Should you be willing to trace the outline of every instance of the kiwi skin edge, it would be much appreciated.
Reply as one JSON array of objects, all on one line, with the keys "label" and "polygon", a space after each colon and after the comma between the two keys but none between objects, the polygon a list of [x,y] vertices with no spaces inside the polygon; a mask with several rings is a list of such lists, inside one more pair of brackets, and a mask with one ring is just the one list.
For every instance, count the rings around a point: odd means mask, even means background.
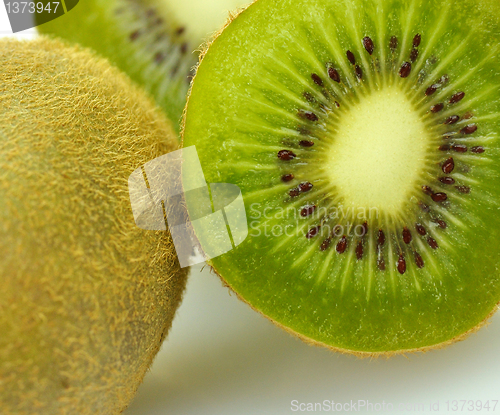
[{"label": "kiwi skin edge", "polygon": [[128,193],[128,177],[136,169],[152,159],[177,148],[176,136],[164,115],[140,89],[132,85],[129,79],[106,61],[85,49],[42,37],[32,41],[1,40],[0,45],[1,76],[3,89],[0,93],[0,163],[2,174],[0,182],[0,311],[0,410],[1,414],[118,414],[128,406],[168,332],[185,288],[188,269],[180,269],[170,234],[164,231],[144,231],[135,225]]},{"label": "kiwi skin edge", "polygon": [[[274,324],[290,334],[310,345],[320,347],[324,347],[334,352],[353,355],[359,358],[389,358],[393,356],[411,354],[419,352],[427,352],[433,350],[442,349],[450,345],[464,340],[472,334],[489,324],[492,317],[500,308],[500,302],[497,303],[486,317],[478,324],[466,331],[446,341],[429,346],[414,348],[377,352],[367,352],[335,347],[329,345],[312,339],[297,332],[271,318],[256,308],[242,297],[224,278],[217,270],[210,260],[207,263],[213,271],[220,279],[224,287],[228,288],[232,292],[242,301]],[[260,0],[254,0],[252,4],[231,13],[224,26],[217,32],[202,46],[198,64],[199,66],[213,43],[240,14]],[[181,124],[181,137],[182,143],[184,146],[184,133],[188,108],[192,90],[196,79],[197,71],[196,71],[191,82]],[[478,8],[485,8],[492,7],[495,1],[489,0],[478,0]],[[488,16],[488,20],[492,17]]]}]

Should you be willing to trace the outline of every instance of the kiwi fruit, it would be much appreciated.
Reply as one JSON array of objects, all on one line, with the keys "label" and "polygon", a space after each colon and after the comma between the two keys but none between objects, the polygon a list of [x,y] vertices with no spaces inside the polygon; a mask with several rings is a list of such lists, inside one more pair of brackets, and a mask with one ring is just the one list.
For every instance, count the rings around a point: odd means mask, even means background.
[{"label": "kiwi fruit", "polygon": [[497,245],[500,232],[500,174],[499,153],[500,109],[498,68],[500,64],[500,3],[491,1],[414,0],[258,0],[237,16],[207,47],[197,71],[184,115],[183,146],[196,146],[207,181],[233,183],[241,188],[246,208],[250,236],[232,251],[210,261],[210,265],[243,300],[278,325],[311,343],[362,356],[379,356],[438,348],[464,338],[487,322],[500,300],[500,255]]},{"label": "kiwi fruit", "polygon": [[206,37],[220,27],[228,16],[228,11],[250,2],[250,0],[187,0],[182,2],[171,0],[142,1],[134,0],[86,0],[65,15],[39,26],[38,30],[42,33],[54,35],[91,48],[106,57],[150,93],[172,121],[177,131],[179,125],[194,67],[198,59],[198,54],[194,52],[202,44]]},{"label": "kiwi fruit", "polygon": [[108,62],[85,49],[41,37],[31,41],[19,41],[5,38],[0,41],[0,203],[0,396],[1,414],[118,414],[128,405],[168,332],[185,286],[187,269],[180,269],[170,234],[166,232],[142,230],[135,225],[128,193],[128,176],[144,163],[179,147],[169,120],[148,96]]}]

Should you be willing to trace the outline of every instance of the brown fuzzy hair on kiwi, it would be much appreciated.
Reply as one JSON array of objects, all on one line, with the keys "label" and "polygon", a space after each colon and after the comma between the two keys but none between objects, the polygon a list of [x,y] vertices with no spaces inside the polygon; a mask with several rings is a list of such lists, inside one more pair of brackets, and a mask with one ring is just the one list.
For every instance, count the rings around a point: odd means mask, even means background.
[{"label": "brown fuzzy hair on kiwi", "polygon": [[128,176],[146,162],[177,148],[176,139],[170,124],[147,96],[106,61],[81,48],[69,47],[58,41],[39,38],[28,42],[3,39],[0,43],[0,263],[0,409],[1,414],[117,414],[129,404],[169,330],[185,286],[187,270],[180,268],[169,232],[144,231],[135,226],[128,193]]}]

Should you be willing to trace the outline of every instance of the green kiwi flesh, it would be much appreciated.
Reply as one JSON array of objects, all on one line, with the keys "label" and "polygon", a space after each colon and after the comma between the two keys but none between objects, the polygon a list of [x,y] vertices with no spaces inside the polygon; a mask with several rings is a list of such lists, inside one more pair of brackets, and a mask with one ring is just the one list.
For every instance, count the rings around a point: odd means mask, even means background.
[{"label": "green kiwi flesh", "polygon": [[456,341],[487,321],[500,300],[500,253],[498,249],[500,192],[500,98],[500,45],[499,2],[486,1],[414,0],[258,0],[232,21],[207,48],[194,79],[184,118],[183,146],[196,145],[207,181],[234,183],[241,188],[247,210],[249,237],[232,251],[210,261],[211,266],[244,301],[282,327],[308,341],[337,350],[368,355],[386,354],[434,348]]},{"label": "green kiwi flesh", "polygon": [[70,47],[58,41],[40,37],[32,41],[0,40],[0,47],[0,256],[0,414],[5,415],[58,414],[118,414],[129,404],[169,330],[186,283],[187,269],[180,269],[170,233],[143,231],[135,225],[128,192],[128,176],[146,162],[178,148],[177,137],[161,110],[123,74],[105,60],[80,47]]},{"label": "green kiwi flesh", "polygon": [[42,33],[55,35],[67,40],[93,49],[109,60],[149,92],[174,124],[177,130],[185,103],[193,68],[198,60],[198,55],[195,51],[211,33],[219,28],[227,18],[229,11],[245,4],[245,0],[188,0],[184,1],[164,0],[153,1],[121,0],[85,0],[65,15],[39,26],[38,30]]}]

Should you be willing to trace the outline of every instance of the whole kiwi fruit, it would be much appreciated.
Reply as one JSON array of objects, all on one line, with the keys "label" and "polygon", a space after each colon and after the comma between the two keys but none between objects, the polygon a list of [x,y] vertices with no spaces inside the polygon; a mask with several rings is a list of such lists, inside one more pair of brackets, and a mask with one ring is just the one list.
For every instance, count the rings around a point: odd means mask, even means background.
[{"label": "whole kiwi fruit", "polygon": [[198,68],[185,112],[183,146],[196,145],[207,181],[233,183],[241,188],[248,216],[249,237],[229,253],[209,261],[213,268],[244,301],[285,329],[311,343],[362,356],[375,356],[436,349],[461,339],[487,322],[500,300],[500,253],[498,249],[500,192],[500,77],[500,2],[488,0],[418,0],[258,0],[235,18],[210,44]]},{"label": "whole kiwi fruit", "polygon": [[180,269],[169,232],[144,232],[135,225],[128,193],[128,177],[133,171],[152,159],[177,148],[177,140],[169,122],[151,100],[124,75],[106,61],[85,49],[41,37],[31,41],[19,41],[5,38],[0,41],[0,219],[0,395],[0,414],[117,414],[128,405],[168,332],[185,286],[187,269]]},{"label": "whole kiwi fruit", "polygon": [[174,129],[178,129],[194,67],[198,59],[198,48],[212,32],[218,30],[228,16],[228,12],[251,2],[251,0],[102,0],[85,0],[65,15],[37,27],[41,33],[54,35],[75,43],[90,47],[109,60],[150,93],[174,124]]}]

